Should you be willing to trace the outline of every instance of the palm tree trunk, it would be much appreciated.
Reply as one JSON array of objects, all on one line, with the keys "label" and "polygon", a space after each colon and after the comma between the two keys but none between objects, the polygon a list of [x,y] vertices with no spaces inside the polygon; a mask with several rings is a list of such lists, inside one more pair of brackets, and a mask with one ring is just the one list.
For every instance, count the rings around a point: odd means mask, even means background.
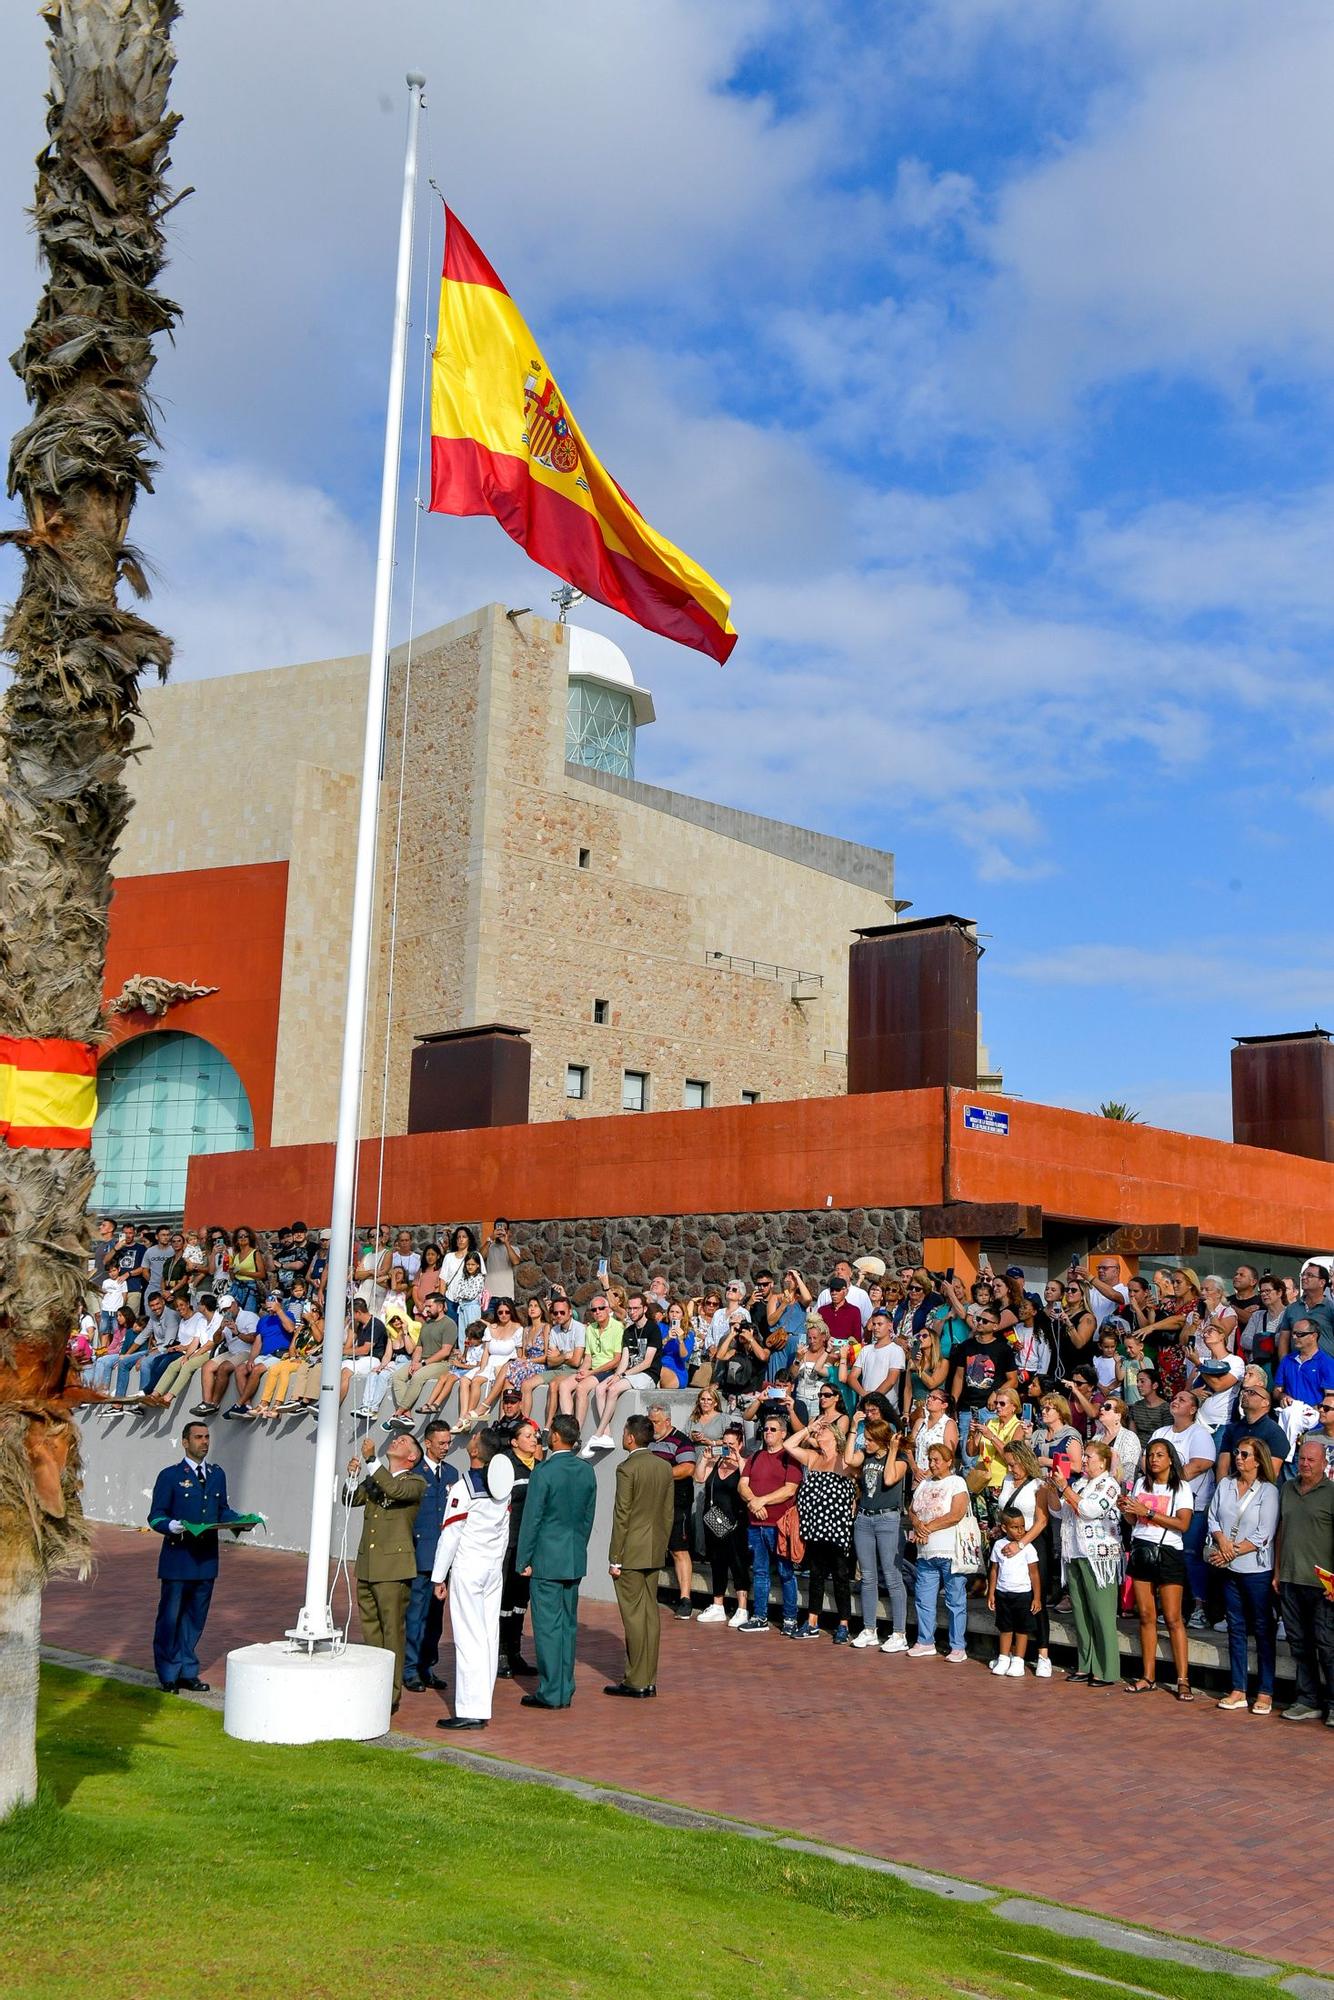
[{"label": "palm tree trunk", "polygon": [[[139,675],[150,665],[166,676],[170,642],[117,601],[121,582],[144,594],[142,563],[125,541],[137,492],[151,486],[154,419],[147,391],[155,337],[170,330],[179,309],[155,289],[164,258],[165,169],[176,118],[166,110],[178,0],[45,0],[51,66],[46,145],[38,158],[34,219],[46,280],[36,314],[14,359],[33,414],[12,443],[8,489],[21,500],[26,524],[4,535],[24,553],[23,583],[1,639],[15,671],[0,717],[0,1033],[94,1043],[99,1039],[111,865],[130,804],[121,777],[134,732]],[[88,1151],[0,1147],[0,1819],[35,1793],[34,1728],[41,1585],[53,1570],[87,1565],[73,1409],[80,1397],[65,1356],[85,1291],[93,1168]]]}]

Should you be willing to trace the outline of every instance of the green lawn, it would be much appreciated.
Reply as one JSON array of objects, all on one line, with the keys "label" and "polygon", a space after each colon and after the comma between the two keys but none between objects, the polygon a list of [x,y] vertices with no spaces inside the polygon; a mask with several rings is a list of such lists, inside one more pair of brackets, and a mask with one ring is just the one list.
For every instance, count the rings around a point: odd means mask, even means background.
[{"label": "green lawn", "polygon": [[450,1999],[642,1994],[787,2000],[787,1996],[1042,1996],[1115,2000],[1130,1989],[1186,2000],[1259,2000],[1275,1990],[1266,1982],[1225,1980],[1052,1938],[870,1875],[733,1836],[661,1829],[605,1806],[356,1745],[274,1750],[230,1741],[213,1710],[51,1667],[43,1675],[41,1764],[45,1796],[0,1831],[0,1927],[6,2000],[245,2000],[418,1992]]}]

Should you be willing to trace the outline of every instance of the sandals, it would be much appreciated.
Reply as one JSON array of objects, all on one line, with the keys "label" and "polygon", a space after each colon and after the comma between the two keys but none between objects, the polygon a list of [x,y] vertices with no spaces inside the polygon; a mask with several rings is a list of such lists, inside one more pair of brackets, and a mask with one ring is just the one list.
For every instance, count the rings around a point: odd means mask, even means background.
[{"label": "sandals", "polygon": [[1156,1683],[1141,1678],[1125,1683],[1125,1691],[1134,1694],[1155,1691]]},{"label": "sandals", "polygon": [[1188,1703],[1195,1701],[1195,1695],[1187,1680],[1176,1684],[1175,1695],[1178,1702]]},{"label": "sandals", "polygon": [[1273,1713],[1273,1704],[1272,1697],[1266,1694],[1262,1694],[1256,1697],[1251,1713],[1258,1716],[1267,1716]]}]

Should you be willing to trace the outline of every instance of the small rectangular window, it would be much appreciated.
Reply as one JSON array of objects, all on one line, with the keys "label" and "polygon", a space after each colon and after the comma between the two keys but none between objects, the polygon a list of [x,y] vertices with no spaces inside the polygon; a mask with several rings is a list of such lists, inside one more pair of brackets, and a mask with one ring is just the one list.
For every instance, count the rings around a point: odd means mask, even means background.
[{"label": "small rectangular window", "polygon": [[593,1024],[606,1024],[609,1020],[609,1004],[606,999],[595,998],[593,1002]]},{"label": "small rectangular window", "polygon": [[586,1099],[589,1073],[587,1065],[569,1064],[566,1069],[565,1080],[565,1095],[567,1099],[580,1100]]},{"label": "small rectangular window", "polygon": [[591,855],[591,850],[585,847],[581,847],[578,851],[578,865],[580,869],[587,869],[590,867]]},{"label": "small rectangular window", "polygon": [[742,1104],[754,1104],[760,1102],[760,1092],[756,1090],[747,1090],[743,1089],[740,1094],[740,1100]]},{"label": "small rectangular window", "polygon": [[647,1108],[649,1079],[647,1073],[628,1070],[623,1073],[622,1096],[622,1109],[628,1111],[643,1111]]},{"label": "small rectangular window", "polygon": [[704,1108],[709,1104],[710,1086],[707,1081],[686,1079],[684,1086],[684,1095],[683,1102],[685,1108]]}]

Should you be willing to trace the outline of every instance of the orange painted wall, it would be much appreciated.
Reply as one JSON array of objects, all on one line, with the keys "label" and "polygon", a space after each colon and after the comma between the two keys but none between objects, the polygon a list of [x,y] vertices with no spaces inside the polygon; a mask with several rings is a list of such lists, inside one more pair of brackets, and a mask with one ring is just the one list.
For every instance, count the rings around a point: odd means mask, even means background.
[{"label": "orange painted wall", "polygon": [[1130,1125],[1056,1107],[988,1095],[982,1103],[1010,1115],[1008,1137],[964,1129],[964,1109],[977,1097],[953,1090],[950,1109],[950,1199],[978,1202],[1022,1200],[1039,1204],[1051,1216],[1110,1223],[1182,1223],[1212,1239],[1304,1249],[1334,1245],[1334,1165],[1147,1126]]},{"label": "orange painted wall", "polygon": [[[831,1195],[833,1206],[915,1206],[940,1199],[943,1116],[940,1091],[926,1090],[875,1097],[812,1100],[602,1118],[469,1132],[414,1135],[389,1141],[385,1148],[384,1216],[417,1222],[502,1215],[536,1218],[820,1208]],[[300,1216],[314,1226],[328,1223],[332,1181],[331,1145],[275,1149],[261,1159],[241,1154],[196,1157],[191,1163],[185,1214],[191,1226],[246,1219],[263,1228]],[[367,1142],[362,1151],[361,1186],[373,1190],[378,1176],[379,1143]],[[361,1203],[364,1221],[373,1210],[373,1197]]]},{"label": "orange painted wall", "polygon": [[[385,1146],[384,1217],[417,1222],[509,1215],[521,1218],[763,1211],[833,1206],[918,1206],[949,1200],[1039,1203],[1048,1215],[1085,1223],[1183,1223],[1212,1238],[1298,1249],[1334,1245],[1334,1166],[991,1095],[980,1101],[1010,1114],[1009,1137],[964,1131],[963,1110],[976,1094],[920,1091],[630,1116],[394,1139]],[[186,1216],[191,1224],[245,1219],[266,1228],[300,1215],[314,1226],[328,1223],[333,1149],[326,1145],[197,1158],[191,1163]],[[380,1147],[367,1141],[362,1155],[361,1186],[375,1188]]]},{"label": "orange painted wall", "polygon": [[166,1030],[194,1033],[214,1045],[233,1063],[248,1093],[258,1146],[267,1146],[271,1131],[289,866],[279,863],[124,878],[115,883],[110,914],[105,996],[114,999],[130,976],[140,972],[215,987],[218,992],[171,1009],[163,1019],[141,1014],[111,1017],[110,1048],[144,1033]]}]

